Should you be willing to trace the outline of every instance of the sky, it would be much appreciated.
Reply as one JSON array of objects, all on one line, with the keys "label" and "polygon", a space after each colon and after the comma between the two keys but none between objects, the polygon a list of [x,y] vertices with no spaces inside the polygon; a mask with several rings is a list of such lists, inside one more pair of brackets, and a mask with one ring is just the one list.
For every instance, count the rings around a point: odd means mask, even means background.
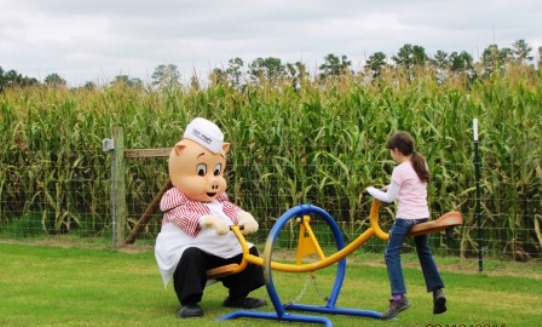
[{"label": "sky", "polygon": [[314,75],[326,55],[347,56],[354,70],[361,70],[367,58],[376,52],[384,52],[389,59],[405,44],[423,46],[430,57],[439,49],[448,53],[466,51],[477,61],[486,47],[496,43],[500,48],[511,47],[516,40],[523,39],[533,48],[531,56],[538,57],[538,47],[542,46],[542,0],[408,0],[228,0],[0,0],[0,65],[5,71],[13,69],[24,76],[33,77],[41,81],[50,74],[56,73],[66,80],[69,86],[79,86],[89,81],[99,84],[107,83],[119,75],[127,75],[147,83],[158,65],[175,64],[181,74],[181,82],[188,81],[193,74],[204,80],[214,68],[227,69],[229,59],[241,58],[247,67],[255,58],[280,58],[283,64],[301,61]]}]

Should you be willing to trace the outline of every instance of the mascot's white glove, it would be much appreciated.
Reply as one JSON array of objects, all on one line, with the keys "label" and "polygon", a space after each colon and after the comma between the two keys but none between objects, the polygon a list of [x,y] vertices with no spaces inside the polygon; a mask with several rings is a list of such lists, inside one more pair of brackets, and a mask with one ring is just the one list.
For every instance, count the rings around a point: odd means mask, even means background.
[{"label": "mascot's white glove", "polygon": [[241,212],[240,212],[237,218],[238,218],[238,223],[240,226],[244,226],[244,229],[242,230],[242,234],[246,235],[257,232],[259,227],[258,223],[250,213],[243,211]]},{"label": "mascot's white glove", "polygon": [[200,218],[200,221],[201,225],[205,228],[211,228],[216,230],[216,234],[219,235],[226,235],[229,231],[229,224],[224,220],[214,215],[205,215]]}]

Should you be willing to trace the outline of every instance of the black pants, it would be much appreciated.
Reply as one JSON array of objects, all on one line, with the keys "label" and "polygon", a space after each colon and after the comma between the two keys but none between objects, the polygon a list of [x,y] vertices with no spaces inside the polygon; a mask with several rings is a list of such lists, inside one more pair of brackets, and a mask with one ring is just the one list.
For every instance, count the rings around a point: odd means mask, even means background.
[{"label": "black pants", "polygon": [[[197,248],[193,247],[185,250],[173,275],[173,279],[174,289],[181,305],[200,303],[207,280],[206,271],[210,269],[229,264],[236,263],[240,263],[242,259],[242,254],[228,259],[224,259],[204,252]],[[264,285],[265,281],[263,274],[263,267],[249,263],[244,270],[239,273],[223,277],[218,279],[225,287],[229,289],[229,297],[233,299],[244,298],[252,291]],[[254,246],[250,248],[249,253],[258,257],[258,250]]]}]

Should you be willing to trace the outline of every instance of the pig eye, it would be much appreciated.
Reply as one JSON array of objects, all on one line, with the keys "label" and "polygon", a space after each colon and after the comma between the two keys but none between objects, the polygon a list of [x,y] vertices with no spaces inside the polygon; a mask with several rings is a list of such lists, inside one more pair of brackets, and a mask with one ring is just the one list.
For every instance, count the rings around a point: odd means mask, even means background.
[{"label": "pig eye", "polygon": [[222,164],[218,163],[220,164],[215,165],[213,173],[215,177],[216,176],[220,175],[220,174],[222,170]]},{"label": "pig eye", "polygon": [[205,176],[207,172],[207,168],[206,164],[198,164],[196,168],[197,175],[200,176]]}]

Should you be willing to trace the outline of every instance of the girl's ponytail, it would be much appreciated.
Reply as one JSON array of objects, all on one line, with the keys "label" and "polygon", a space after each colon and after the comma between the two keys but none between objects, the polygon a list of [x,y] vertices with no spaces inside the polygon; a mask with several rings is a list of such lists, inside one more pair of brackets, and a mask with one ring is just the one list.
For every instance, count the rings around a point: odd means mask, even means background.
[{"label": "girl's ponytail", "polygon": [[430,180],[430,176],[426,162],[424,157],[420,154],[416,152],[414,152],[411,157],[411,161],[413,168],[420,179],[424,182],[428,183]]},{"label": "girl's ponytail", "polygon": [[398,149],[402,154],[407,156],[411,154],[411,161],[413,168],[420,179],[424,182],[428,183],[430,180],[430,175],[424,156],[414,150],[415,146],[415,142],[413,138],[410,134],[406,132],[400,131],[395,134],[388,140],[387,145],[387,149]]}]

